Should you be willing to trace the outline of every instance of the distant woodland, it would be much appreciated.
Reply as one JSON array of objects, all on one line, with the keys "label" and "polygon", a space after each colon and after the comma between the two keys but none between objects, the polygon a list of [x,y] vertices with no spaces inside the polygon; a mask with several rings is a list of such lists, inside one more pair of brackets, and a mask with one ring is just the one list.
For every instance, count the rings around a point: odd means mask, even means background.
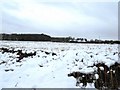
[{"label": "distant woodland", "polygon": [[4,40],[15,41],[44,41],[59,42],[74,43],[92,43],[101,44],[99,43],[104,44],[120,44],[120,41],[118,40],[102,40],[94,39],[88,40],[85,38],[81,38],[67,37],[52,37],[48,35],[44,34],[0,34],[0,40]]}]

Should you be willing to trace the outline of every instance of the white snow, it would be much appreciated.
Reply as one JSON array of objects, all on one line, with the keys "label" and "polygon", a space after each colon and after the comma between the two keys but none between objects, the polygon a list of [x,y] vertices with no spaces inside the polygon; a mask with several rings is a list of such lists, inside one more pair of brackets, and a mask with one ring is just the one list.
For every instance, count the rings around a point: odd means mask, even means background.
[{"label": "white snow", "polygon": [[99,66],[100,70],[104,70],[105,69],[101,66],[100,68]]},{"label": "white snow", "polygon": [[98,79],[99,77],[99,75],[97,74],[95,74],[95,78]]},{"label": "white snow", "polygon": [[[0,41],[0,47],[9,48],[13,48],[16,50],[22,49],[24,51],[22,52],[27,52],[27,53],[36,51],[37,55],[32,57],[24,58],[23,58],[21,63],[17,62],[16,62],[18,55],[10,53],[4,53],[3,55],[1,51],[0,54],[0,62],[5,61],[6,61],[6,63],[0,65],[0,88],[79,88],[77,87],[76,86],[76,82],[75,78],[71,77],[68,77],[68,74],[74,71],[79,71],[85,73],[91,73],[95,71],[97,67],[89,67],[87,66],[91,66],[95,63],[103,62],[107,65],[109,66],[113,64],[117,61],[118,61],[118,54],[113,55],[114,52],[118,52],[118,45],[100,44],[83,44],[69,43],[41,42],[15,41]],[[87,84],[87,87],[84,88],[90,88],[88,87],[94,88],[93,82],[92,84]],[[14,69],[14,71],[11,71],[5,72],[6,69]],[[52,56],[52,52],[56,53],[57,55]],[[45,54],[45,52],[49,52],[51,54]],[[99,78],[97,74],[95,78]],[[42,66],[44,67],[40,67],[40,65]],[[103,69],[102,66],[101,69]]]}]

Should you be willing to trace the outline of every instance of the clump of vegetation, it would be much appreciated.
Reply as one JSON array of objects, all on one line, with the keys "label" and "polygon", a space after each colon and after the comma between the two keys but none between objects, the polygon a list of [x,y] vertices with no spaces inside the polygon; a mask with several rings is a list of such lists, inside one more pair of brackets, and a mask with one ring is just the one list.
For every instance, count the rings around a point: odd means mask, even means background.
[{"label": "clump of vegetation", "polygon": [[[16,50],[16,51],[13,49],[11,50],[7,48],[0,48],[0,49],[3,54],[6,53],[15,53],[19,56],[17,58],[19,59],[15,62],[20,62],[21,59],[26,58],[31,56],[31,57],[36,55],[36,51],[28,53],[27,52],[23,53],[22,50]],[[1,62],[0,64],[4,63],[6,62]]]},{"label": "clump of vegetation", "polygon": [[83,73],[76,71],[78,72],[73,72],[69,74],[68,73],[68,77],[69,77],[73,76],[76,80],[76,86],[80,86],[79,85],[81,82],[85,88],[87,85],[87,83],[93,83],[95,79],[95,75],[93,73],[89,73],[85,74],[87,73]]},{"label": "clump of vegetation", "polygon": [[[120,63],[117,63],[116,61],[116,63],[112,65],[109,67],[103,63],[99,63],[95,65],[93,65],[97,67],[97,72],[89,73],[90,74],[83,73],[76,71],[78,72],[73,72],[69,74],[68,73],[68,77],[73,76],[76,80],[76,86],[79,86],[80,83],[83,83],[83,86],[86,86],[88,82],[89,83],[94,83],[95,87],[95,88],[100,89],[106,89],[104,88],[109,89],[118,89],[120,86]],[[95,74],[99,75],[98,76],[98,78],[95,77]]]}]

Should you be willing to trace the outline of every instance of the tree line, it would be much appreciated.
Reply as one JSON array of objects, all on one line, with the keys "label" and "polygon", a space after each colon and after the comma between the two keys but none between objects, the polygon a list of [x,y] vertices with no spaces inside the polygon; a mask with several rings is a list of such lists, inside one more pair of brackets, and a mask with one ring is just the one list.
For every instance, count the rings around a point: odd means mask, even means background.
[{"label": "tree line", "polygon": [[56,42],[60,42],[75,43],[91,43],[102,44],[100,43],[105,44],[120,44],[120,41],[118,40],[105,40],[93,39],[89,40],[85,38],[79,38],[69,37],[71,36],[67,37],[52,37],[48,35],[44,34],[8,34],[2,33],[4,34],[0,34],[0,40],[4,40],[15,41],[47,41]]}]

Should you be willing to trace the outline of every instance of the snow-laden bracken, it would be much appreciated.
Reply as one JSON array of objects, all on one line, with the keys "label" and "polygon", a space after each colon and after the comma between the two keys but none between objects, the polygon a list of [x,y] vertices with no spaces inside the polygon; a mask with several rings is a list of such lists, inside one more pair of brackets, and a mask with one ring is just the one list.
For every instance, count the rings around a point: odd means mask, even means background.
[{"label": "snow-laden bracken", "polygon": [[[82,82],[79,86],[76,86],[76,80],[72,77],[68,77],[68,74],[73,72],[76,71],[87,74],[88,73],[92,73],[96,71],[97,67],[92,65],[95,65],[93,64],[103,63],[109,67],[119,60],[120,54],[118,50],[118,45],[102,44],[84,44],[68,43],[38,42],[18,41],[0,41],[0,88],[50,88],[83,88]],[[36,54],[32,56],[32,55],[27,57],[19,58],[21,54],[18,54],[18,50],[22,50],[22,54],[28,53],[32,53],[36,52]],[[83,87],[86,88],[95,88],[94,84],[92,83],[87,83],[87,86]],[[7,48],[8,50],[15,51],[14,53],[6,52],[1,48]],[[95,74],[95,78],[99,78],[97,74]],[[101,67],[99,67],[103,70],[105,68]]]}]

